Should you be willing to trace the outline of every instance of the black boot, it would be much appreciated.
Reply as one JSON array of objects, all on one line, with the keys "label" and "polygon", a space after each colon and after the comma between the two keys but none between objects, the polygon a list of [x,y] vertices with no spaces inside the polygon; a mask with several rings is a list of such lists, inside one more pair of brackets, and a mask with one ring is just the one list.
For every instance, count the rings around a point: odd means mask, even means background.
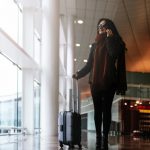
[{"label": "black boot", "polygon": [[96,139],[96,150],[101,150],[101,136],[97,136]]},{"label": "black boot", "polygon": [[104,150],[108,150],[108,136],[103,136],[102,138],[101,149]]}]

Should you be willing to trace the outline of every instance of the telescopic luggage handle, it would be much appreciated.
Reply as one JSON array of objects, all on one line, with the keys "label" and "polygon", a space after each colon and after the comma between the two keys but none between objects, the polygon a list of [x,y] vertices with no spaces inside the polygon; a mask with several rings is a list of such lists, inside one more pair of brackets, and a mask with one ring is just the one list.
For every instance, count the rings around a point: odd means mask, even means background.
[{"label": "telescopic luggage handle", "polygon": [[79,113],[80,113],[80,102],[79,93],[78,80],[75,80],[74,78],[73,83],[73,111]]}]

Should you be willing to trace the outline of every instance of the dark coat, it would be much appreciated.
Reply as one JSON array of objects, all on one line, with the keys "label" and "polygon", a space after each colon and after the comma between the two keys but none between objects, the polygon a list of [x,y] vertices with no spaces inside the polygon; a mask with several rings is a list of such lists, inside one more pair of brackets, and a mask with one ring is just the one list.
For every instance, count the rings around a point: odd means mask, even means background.
[{"label": "dark coat", "polygon": [[[123,95],[127,89],[126,75],[125,58],[125,48],[122,41],[121,43],[120,41],[117,37],[113,36],[114,37],[107,37],[105,41],[106,46],[108,53],[108,61],[106,79],[104,82],[106,88],[101,90],[108,90],[113,87],[116,91],[116,94],[121,94]],[[91,82],[92,76],[93,65],[94,59],[94,55],[96,47],[97,46],[96,43],[93,43],[91,48],[89,56],[88,61],[84,67],[81,70],[77,72],[77,75],[78,79],[79,79],[90,73],[89,79],[89,83],[92,84],[92,80]]]}]

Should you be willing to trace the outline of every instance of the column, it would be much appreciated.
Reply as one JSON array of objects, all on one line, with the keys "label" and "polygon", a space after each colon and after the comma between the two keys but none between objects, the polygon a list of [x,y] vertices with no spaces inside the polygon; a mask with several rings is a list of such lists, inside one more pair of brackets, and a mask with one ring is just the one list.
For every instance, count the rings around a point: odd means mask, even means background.
[{"label": "column", "polygon": [[70,110],[71,104],[72,106],[72,101],[70,101],[70,90],[73,89],[73,84],[72,86],[73,81],[72,80],[72,76],[74,72],[74,44],[75,46],[74,39],[74,17],[70,15],[69,17],[68,15],[67,30],[67,92],[66,90],[67,94],[66,93],[67,97],[67,103],[66,110]]},{"label": "column", "polygon": [[33,57],[33,48],[34,44],[33,46],[34,40],[34,13],[35,9],[32,7],[24,7],[23,10],[23,46],[25,50],[26,50],[29,55]]},{"label": "column", "polygon": [[34,88],[33,82],[34,84],[34,73],[32,69],[22,69],[23,78],[22,76],[23,82],[23,106],[22,104],[23,108],[23,128],[26,128],[27,129],[27,133],[29,134],[33,134],[34,132],[34,112],[33,107],[34,109],[33,105],[34,95],[34,90],[33,86]]},{"label": "column", "polygon": [[[23,74],[23,115],[22,113],[23,119],[23,127],[28,129],[27,130],[28,134],[33,134],[34,132],[34,112],[33,108],[34,93],[33,89],[34,75],[33,76],[34,72],[32,69],[23,68],[22,72]],[[33,7],[25,6],[23,9],[23,46],[27,53],[31,56],[33,56],[33,40],[34,28],[33,23],[34,19],[34,9]]]},{"label": "column", "polygon": [[42,18],[42,48],[41,53],[42,51],[41,70],[41,136],[46,139],[50,142],[49,136],[50,137],[56,137],[58,133],[58,111],[59,105],[58,107],[59,86],[59,0],[43,0],[42,3],[42,13],[43,11]]}]

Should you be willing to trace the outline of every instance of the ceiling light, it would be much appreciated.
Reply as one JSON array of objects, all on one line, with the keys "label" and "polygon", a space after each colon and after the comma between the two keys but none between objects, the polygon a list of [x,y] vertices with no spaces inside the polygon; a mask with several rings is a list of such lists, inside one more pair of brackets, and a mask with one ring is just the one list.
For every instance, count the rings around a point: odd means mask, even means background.
[{"label": "ceiling light", "polygon": [[75,57],[74,59],[75,63],[77,60]]},{"label": "ceiling light", "polygon": [[90,48],[93,46],[90,44],[89,47]]},{"label": "ceiling light", "polygon": [[77,23],[79,24],[83,24],[84,23],[83,20],[78,20]]},{"label": "ceiling light", "polygon": [[80,44],[78,43],[77,42],[76,47],[80,47]]},{"label": "ceiling light", "polygon": [[124,104],[125,105],[127,105],[126,101]]},{"label": "ceiling light", "polygon": [[83,62],[87,62],[87,59],[84,59]]}]

